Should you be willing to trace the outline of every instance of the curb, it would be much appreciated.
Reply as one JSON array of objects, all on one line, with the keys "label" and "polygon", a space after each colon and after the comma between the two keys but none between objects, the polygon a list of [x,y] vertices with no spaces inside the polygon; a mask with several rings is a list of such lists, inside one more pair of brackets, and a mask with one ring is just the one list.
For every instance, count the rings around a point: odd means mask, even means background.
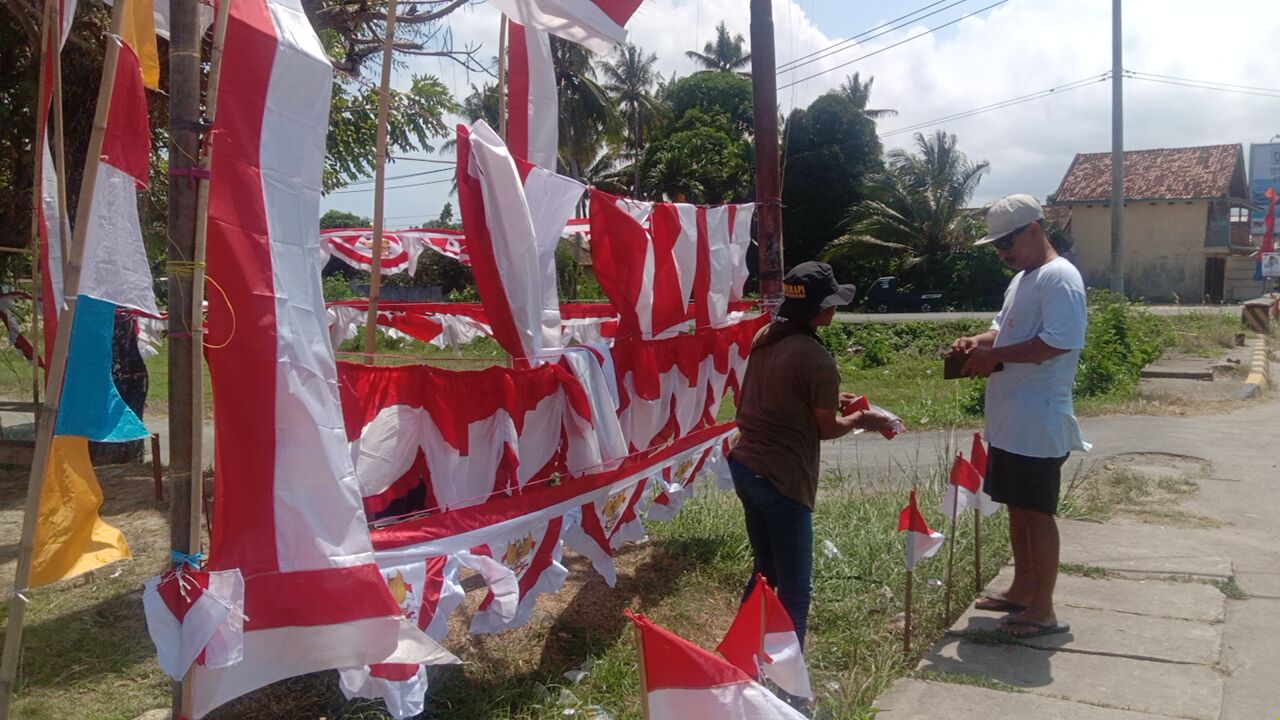
[{"label": "curb", "polygon": [[1242,399],[1250,399],[1260,395],[1271,386],[1270,377],[1270,356],[1265,339],[1259,338],[1252,340],[1253,350],[1250,371],[1241,393]]}]

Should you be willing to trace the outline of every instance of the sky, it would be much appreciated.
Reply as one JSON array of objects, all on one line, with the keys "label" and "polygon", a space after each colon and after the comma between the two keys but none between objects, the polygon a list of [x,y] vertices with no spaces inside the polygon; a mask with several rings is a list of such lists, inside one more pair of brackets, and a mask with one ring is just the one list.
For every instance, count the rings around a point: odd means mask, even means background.
[{"label": "sky", "polygon": [[[1111,83],[1106,81],[1069,85],[1108,72],[1111,66],[1111,0],[945,0],[920,13],[939,13],[864,35],[868,31],[931,4],[931,0],[773,0],[776,57],[779,67],[854,37],[863,38],[778,75],[778,101],[784,113],[838,87],[853,71],[875,79],[870,106],[899,112],[877,123],[885,149],[913,147],[913,133],[899,130],[1053,88],[1062,88],[1045,97],[920,129],[927,134],[939,129],[957,135],[959,148],[971,159],[991,164],[970,204],[983,205],[1009,193],[1027,192],[1042,198],[1056,189],[1076,153],[1111,150]],[[1258,0],[1207,3],[1202,0],[1125,0],[1123,12],[1123,67],[1148,79],[1124,79],[1124,141],[1127,149],[1238,143],[1248,147],[1280,135],[1280,66],[1274,54],[1274,39],[1280,36],[1280,9]],[[645,0],[628,26],[630,41],[658,56],[657,67],[665,76],[690,74],[698,68],[683,54],[714,38],[716,24],[723,20],[731,33],[749,37],[749,0]],[[407,227],[435,217],[450,198],[448,182],[388,190],[385,215],[388,228]],[[478,2],[447,17],[456,45],[482,45],[486,56],[496,55],[499,18],[492,6]],[[394,78],[393,85],[407,87],[411,73],[437,75],[461,98],[486,79],[440,59],[415,58]],[[370,183],[325,197],[321,209],[334,208],[372,216],[373,196]],[[402,162],[388,166],[388,177],[422,171],[424,163]],[[1185,86],[1183,79],[1235,86],[1232,92]],[[976,12],[934,32],[927,31]]]}]

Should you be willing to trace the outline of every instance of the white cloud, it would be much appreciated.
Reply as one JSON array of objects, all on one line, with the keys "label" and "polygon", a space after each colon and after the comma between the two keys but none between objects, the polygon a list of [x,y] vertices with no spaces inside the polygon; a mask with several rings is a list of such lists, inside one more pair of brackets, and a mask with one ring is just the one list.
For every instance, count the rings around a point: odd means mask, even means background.
[{"label": "white cloud", "polygon": [[[889,131],[1106,72],[1111,68],[1111,1],[1013,0],[985,13],[839,69],[838,64],[886,47],[984,5],[978,0],[779,76],[780,85],[826,70],[821,76],[778,92],[782,109],[806,105],[856,71],[875,78],[872,106],[897,109],[900,115],[880,121],[881,129]],[[1260,0],[1243,0],[1209,7],[1199,0],[1126,0],[1124,66],[1130,70],[1234,84],[1280,88],[1271,40],[1280,35],[1280,15]],[[937,126],[958,135],[960,148],[973,159],[990,161],[992,168],[973,200],[981,204],[1011,192],[1031,192],[1041,196],[1054,190],[1075,153],[1110,149],[1110,85],[1102,84]],[[1279,131],[1280,99],[1223,93],[1126,79],[1125,84],[1125,142],[1129,149],[1264,141]],[[713,39],[715,23],[724,20],[730,32],[750,37],[747,4],[741,0],[648,0],[629,24],[632,41],[656,55],[661,72],[685,75],[696,69],[683,53]],[[797,0],[774,0],[775,53],[779,63],[819,50],[841,39],[816,27]],[[496,49],[498,18],[493,8],[482,5],[449,16],[456,44],[483,43],[489,55]],[[448,185],[396,191],[388,196],[388,216],[433,215],[445,201]],[[464,73],[428,60],[410,63],[416,71],[438,74],[461,96],[469,92]],[[370,211],[372,194],[334,196],[325,206],[349,208],[360,197]],[[886,147],[911,146],[910,134],[885,138]],[[904,11],[898,3],[881,2],[885,20]],[[805,5],[848,2],[844,0],[804,0]]]}]

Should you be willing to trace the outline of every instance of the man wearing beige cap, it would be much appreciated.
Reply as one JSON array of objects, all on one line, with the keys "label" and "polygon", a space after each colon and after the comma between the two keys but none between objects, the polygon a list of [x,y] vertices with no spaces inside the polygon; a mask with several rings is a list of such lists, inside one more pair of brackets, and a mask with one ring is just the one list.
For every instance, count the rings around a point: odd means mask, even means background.
[{"label": "man wearing beige cap", "polygon": [[976,245],[992,245],[1005,263],[1017,271],[1006,292],[1003,306],[985,333],[956,339],[951,349],[968,354],[964,373],[988,378],[985,403],[986,437],[991,449],[984,489],[994,500],[1008,505],[1015,572],[1009,588],[978,600],[976,609],[1008,613],[1001,626],[1004,632],[1022,639],[1069,631],[1069,626],[1057,620],[1052,600],[1058,571],[1059,539],[1055,518],[1059,498],[1061,469],[1071,450],[1088,450],[1073,412],[1072,389],[1086,330],[1086,296],[1081,276],[1073,265],[1054,251],[1043,228],[1043,212],[1037,199],[1021,193],[997,200],[986,213],[988,232]]}]

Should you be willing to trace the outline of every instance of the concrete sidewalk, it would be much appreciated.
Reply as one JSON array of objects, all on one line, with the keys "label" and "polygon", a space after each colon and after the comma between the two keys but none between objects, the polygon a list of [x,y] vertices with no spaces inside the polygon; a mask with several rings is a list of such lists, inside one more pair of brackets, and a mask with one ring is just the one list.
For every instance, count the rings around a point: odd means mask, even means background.
[{"label": "concrete sidewalk", "polygon": [[[1085,433],[1096,446],[1083,463],[1130,458],[1201,467],[1198,492],[1181,507],[1206,519],[1204,528],[1175,528],[1129,521],[1100,524],[1062,520],[1062,563],[1087,568],[1087,574],[1061,574],[1056,597],[1059,619],[1072,625],[1070,633],[1009,644],[991,644],[991,633],[1000,615],[969,610],[919,661],[920,678],[899,680],[875,702],[881,720],[1011,718],[1117,720],[1184,718],[1195,720],[1272,720],[1280,715],[1280,545],[1275,539],[1280,528],[1280,453],[1274,440],[1280,428],[1280,402],[1273,393],[1232,413],[1192,417],[1110,417],[1084,420]],[[894,450],[854,440],[865,447],[832,453],[832,463],[860,461],[925,471],[935,458],[948,458],[956,445],[967,448],[968,436],[924,435]],[[988,591],[1007,586],[1009,567],[988,586]]]}]

